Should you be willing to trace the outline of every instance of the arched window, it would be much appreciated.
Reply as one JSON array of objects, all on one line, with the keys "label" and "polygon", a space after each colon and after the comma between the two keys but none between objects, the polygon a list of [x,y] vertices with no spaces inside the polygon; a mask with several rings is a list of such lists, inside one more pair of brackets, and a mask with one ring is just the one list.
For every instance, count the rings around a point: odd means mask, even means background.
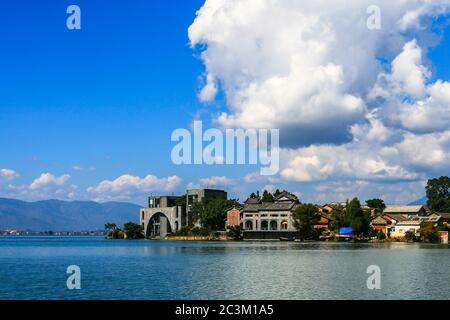
[{"label": "arched window", "polygon": [[270,230],[276,230],[278,229],[277,222],[276,220],[272,220],[270,223]]},{"label": "arched window", "polygon": [[248,230],[253,230],[253,222],[251,220],[247,220],[245,223],[245,229]]},{"label": "arched window", "polygon": [[285,220],[281,222],[281,230],[287,230],[288,228],[288,221]]},{"label": "arched window", "polygon": [[268,230],[268,221],[264,220],[261,222],[261,230]]},{"label": "arched window", "polygon": [[175,231],[178,231],[179,229],[179,222],[177,221],[175,221]]}]

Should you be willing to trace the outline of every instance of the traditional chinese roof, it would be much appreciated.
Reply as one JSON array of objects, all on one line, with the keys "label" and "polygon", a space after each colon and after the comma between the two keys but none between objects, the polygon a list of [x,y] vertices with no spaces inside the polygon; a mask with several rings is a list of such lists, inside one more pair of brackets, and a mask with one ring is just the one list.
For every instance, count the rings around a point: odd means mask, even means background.
[{"label": "traditional chinese roof", "polygon": [[293,201],[297,202],[298,201],[298,197],[291,193],[284,191],[283,191],[275,198],[275,202],[284,201]]},{"label": "traditional chinese roof", "polygon": [[245,204],[259,204],[261,203],[261,199],[259,197],[257,198],[248,198],[245,202]]},{"label": "traditional chinese roof", "polygon": [[263,202],[261,203],[247,203],[244,205],[243,212],[248,212],[269,211],[290,211],[295,210],[296,204],[293,202],[277,202],[279,203],[271,202]]}]

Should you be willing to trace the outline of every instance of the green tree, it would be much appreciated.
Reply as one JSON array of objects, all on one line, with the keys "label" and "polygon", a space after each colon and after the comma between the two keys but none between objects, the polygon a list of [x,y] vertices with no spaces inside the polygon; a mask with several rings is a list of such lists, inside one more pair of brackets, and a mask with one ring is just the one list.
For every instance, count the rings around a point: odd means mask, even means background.
[{"label": "green tree", "polygon": [[278,189],[277,188],[273,195],[275,198],[279,196],[281,193],[282,192]]},{"label": "green tree", "polygon": [[191,228],[192,227],[197,223],[201,221],[201,217],[203,216],[204,212],[204,203],[202,202],[194,202],[190,208],[188,214],[188,224]]},{"label": "green tree", "polygon": [[124,224],[124,232],[126,235],[127,239],[140,239],[144,238],[143,228],[142,225],[136,224],[132,222],[127,222],[129,223]]},{"label": "green tree", "polygon": [[433,223],[426,223],[418,230],[421,240],[425,242],[435,243],[440,241],[440,238],[437,233],[437,229],[434,227]]},{"label": "green tree", "polygon": [[376,209],[378,213],[382,213],[383,211],[386,207],[384,200],[380,199],[371,199],[366,201],[367,206],[372,209]]},{"label": "green tree", "polygon": [[315,205],[311,204],[302,204],[293,212],[294,227],[299,231],[299,235],[301,242],[314,236],[315,232],[314,228],[314,224],[318,221],[318,209]]},{"label": "green tree", "polygon": [[378,240],[382,240],[386,239],[386,236],[384,232],[380,230],[379,229],[376,235]]},{"label": "green tree", "polygon": [[226,210],[228,206],[228,201],[224,199],[212,199],[206,203],[205,208],[201,217],[202,226],[211,230],[224,230],[225,226],[226,216]]},{"label": "green tree", "polygon": [[269,191],[265,190],[264,190],[262,198],[263,203],[264,202],[274,202],[274,197]]},{"label": "green tree", "polygon": [[234,240],[242,240],[243,238],[242,228],[239,226],[228,226],[227,231],[227,233],[228,237]]},{"label": "green tree", "polygon": [[256,193],[254,192],[252,192],[249,198],[259,198],[259,191],[256,191]]},{"label": "green tree", "polygon": [[351,226],[351,222],[344,207],[339,205],[339,206],[334,207],[332,213],[334,217],[334,223],[333,221],[334,230],[336,231],[343,227],[349,227]]},{"label": "green tree", "polygon": [[192,228],[198,221],[203,228],[216,231],[225,229],[226,215],[226,210],[231,207],[238,205],[238,201],[234,199],[229,200],[218,198],[205,201],[199,202],[194,203],[190,209],[189,216],[189,224]]},{"label": "green tree", "polygon": [[368,213],[364,212],[362,208],[361,209],[361,204],[358,198],[354,198],[354,199],[350,201],[346,208],[346,212],[348,216],[350,223],[350,227],[352,227],[355,236],[367,236],[370,230],[370,217]]},{"label": "green tree", "polygon": [[116,230],[117,226],[115,223],[106,223],[105,225],[105,229],[108,230],[110,230],[114,232]]},{"label": "green tree", "polygon": [[118,229],[116,224],[114,223],[106,223],[105,225],[106,233],[106,237],[110,239],[116,239],[120,238],[122,233],[120,229]]},{"label": "green tree", "polygon": [[405,240],[408,242],[412,242],[416,241],[416,237],[414,231],[413,231],[410,230],[405,232]]},{"label": "green tree", "polygon": [[186,207],[186,195],[185,195],[178,197],[175,201],[175,205],[177,206],[181,206]]},{"label": "green tree", "polygon": [[437,179],[429,179],[426,188],[426,194],[428,198],[428,202],[427,203],[430,209],[434,211],[441,212],[446,212],[450,211],[450,178],[446,176],[443,176]]}]

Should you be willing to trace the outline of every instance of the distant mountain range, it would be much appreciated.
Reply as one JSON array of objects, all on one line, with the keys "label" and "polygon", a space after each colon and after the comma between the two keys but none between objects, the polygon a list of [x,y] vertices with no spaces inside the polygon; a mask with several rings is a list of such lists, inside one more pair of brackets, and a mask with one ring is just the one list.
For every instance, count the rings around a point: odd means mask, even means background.
[{"label": "distant mountain range", "polygon": [[115,202],[99,203],[91,201],[75,201],[71,202],[56,200],[48,200],[33,202],[28,202],[11,199],[0,198],[0,229],[27,229],[35,231],[75,231],[96,230],[103,229],[105,223],[110,222],[122,227],[124,223],[131,221],[138,222],[140,206],[134,204],[119,202]]},{"label": "distant mountain range", "polygon": [[419,199],[413,202],[408,204],[409,205],[426,205],[428,200],[428,199],[425,195],[425,197]]}]

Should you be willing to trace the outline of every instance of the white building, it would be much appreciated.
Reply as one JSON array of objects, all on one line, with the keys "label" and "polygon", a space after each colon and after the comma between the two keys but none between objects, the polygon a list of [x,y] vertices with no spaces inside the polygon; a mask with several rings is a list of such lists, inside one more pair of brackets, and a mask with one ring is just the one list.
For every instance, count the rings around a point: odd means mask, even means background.
[{"label": "white building", "polygon": [[390,238],[401,238],[405,237],[406,232],[411,231],[415,233],[413,234],[417,237],[420,236],[419,231],[423,223],[422,221],[418,220],[407,220],[409,221],[405,221],[399,222],[391,228]]}]

